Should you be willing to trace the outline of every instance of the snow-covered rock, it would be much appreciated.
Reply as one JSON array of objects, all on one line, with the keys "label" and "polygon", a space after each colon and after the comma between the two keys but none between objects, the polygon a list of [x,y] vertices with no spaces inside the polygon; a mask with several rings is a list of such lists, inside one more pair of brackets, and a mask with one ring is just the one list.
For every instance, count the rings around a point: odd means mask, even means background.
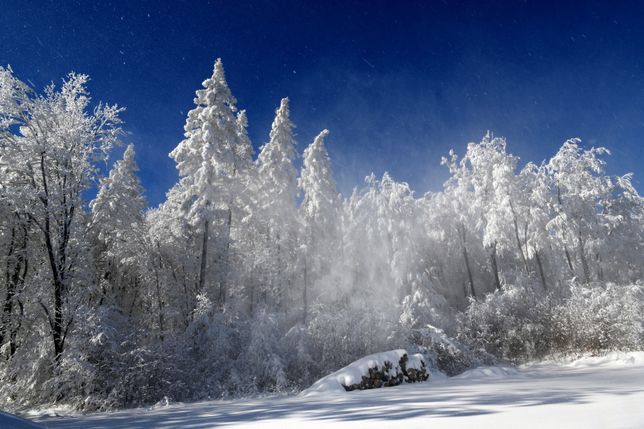
[{"label": "snow-covered rock", "polygon": [[421,354],[409,354],[403,349],[395,350],[368,355],[333,373],[315,382],[312,386],[301,393],[302,396],[332,393],[340,393],[352,390],[360,390],[397,385],[406,382],[426,381],[429,375]]}]

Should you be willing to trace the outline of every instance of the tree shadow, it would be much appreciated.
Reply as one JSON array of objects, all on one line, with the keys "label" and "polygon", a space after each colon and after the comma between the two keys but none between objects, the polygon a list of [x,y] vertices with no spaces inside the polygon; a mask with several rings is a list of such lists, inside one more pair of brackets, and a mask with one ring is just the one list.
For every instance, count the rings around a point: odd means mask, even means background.
[{"label": "tree shadow", "polygon": [[[76,428],[117,429],[156,428],[160,429],[184,427],[197,428],[209,428],[238,423],[293,418],[304,421],[357,421],[374,420],[394,421],[420,417],[466,417],[503,412],[503,408],[543,406],[553,404],[581,404],[590,402],[590,397],[597,394],[628,395],[644,392],[644,389],[627,389],[598,384],[592,388],[585,384],[582,389],[568,373],[561,382],[560,387],[552,388],[552,377],[528,378],[521,376],[496,380],[453,380],[399,386],[368,391],[359,391],[333,397],[285,397],[237,401],[217,401],[175,405],[163,408],[143,410],[129,410],[100,414],[92,414],[75,417],[42,417],[39,422],[49,428]],[[476,386],[488,386],[482,390]]]}]

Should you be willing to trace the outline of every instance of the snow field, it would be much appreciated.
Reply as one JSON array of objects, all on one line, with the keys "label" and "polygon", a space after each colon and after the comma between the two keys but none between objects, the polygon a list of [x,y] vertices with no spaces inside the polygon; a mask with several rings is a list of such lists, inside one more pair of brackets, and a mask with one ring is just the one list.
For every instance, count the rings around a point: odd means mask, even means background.
[{"label": "snow field", "polygon": [[644,352],[632,353],[616,353],[600,358],[584,358],[574,361],[550,361],[523,366],[513,370],[501,367],[478,368],[450,378],[432,378],[431,382],[407,384],[388,388],[349,392],[332,389],[313,395],[302,395],[295,397],[276,397],[231,401],[215,401],[187,404],[175,404],[167,407],[129,410],[112,413],[71,416],[48,416],[41,413],[37,418],[45,427],[54,429],[93,428],[99,429],[176,428],[196,428],[203,429],[224,427],[245,428],[388,428],[398,423],[406,429],[449,428],[522,428],[641,429],[644,424]]}]

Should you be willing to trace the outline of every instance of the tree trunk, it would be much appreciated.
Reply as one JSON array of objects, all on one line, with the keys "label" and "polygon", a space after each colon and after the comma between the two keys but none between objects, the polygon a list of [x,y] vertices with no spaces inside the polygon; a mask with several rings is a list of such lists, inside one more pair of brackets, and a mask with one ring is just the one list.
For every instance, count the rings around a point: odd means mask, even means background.
[{"label": "tree trunk", "polygon": [[512,202],[510,202],[510,206],[513,217],[514,232],[517,244],[518,249],[525,269],[527,273],[528,270],[527,259],[523,250],[523,247],[520,240],[519,233],[517,218]]},{"label": "tree trunk", "polygon": [[202,293],[205,282],[205,277],[207,265],[208,242],[209,238],[209,222],[207,219],[204,223],[204,229],[202,243],[200,265],[199,276],[196,291],[198,293]]},{"label": "tree trunk", "polygon": [[9,330],[9,326],[11,322],[11,318],[13,310],[13,299],[15,292],[15,286],[11,281],[13,276],[10,273],[12,268],[11,263],[15,251],[16,231],[14,226],[11,230],[11,237],[6,258],[5,278],[6,288],[7,288],[6,293],[5,301],[3,305],[3,311],[0,317],[0,346],[3,345],[6,332]]},{"label": "tree trunk", "polygon": [[462,249],[465,262],[467,270],[469,284],[470,286],[470,292],[472,297],[476,298],[476,295],[474,285],[473,277],[467,250],[466,246],[463,245]]},{"label": "tree trunk", "polygon": [[227,281],[229,273],[229,258],[231,237],[232,221],[232,210],[229,205],[227,216],[227,233],[226,240],[225,253],[223,256],[224,260],[222,273],[223,277],[220,282],[219,298],[219,302],[221,306],[225,305],[226,300],[227,288]]},{"label": "tree trunk", "polygon": [[570,270],[573,275],[575,274],[571,258],[570,253],[566,245],[564,245],[564,249],[567,262],[568,266]]},{"label": "tree trunk", "polygon": [[308,288],[308,276],[307,257],[305,254],[304,265],[304,270],[303,293],[303,307],[302,322],[305,327],[307,320],[308,304],[307,290]]},{"label": "tree trunk", "polygon": [[599,252],[597,252],[596,260],[597,262],[597,270],[598,280],[603,282],[604,280],[604,274],[602,265],[602,261],[601,256]]},{"label": "tree trunk", "polygon": [[579,232],[578,237],[578,246],[580,254],[580,257],[585,280],[585,284],[590,282],[590,272],[588,263],[585,254],[584,248],[584,244],[581,236],[581,232]]},{"label": "tree trunk", "polygon": [[474,284],[472,272],[466,245],[466,241],[464,225],[461,224],[457,227],[461,238],[462,252],[464,259],[467,271],[470,288],[471,297],[472,295],[476,299],[475,289]]},{"label": "tree trunk", "polygon": [[279,230],[276,235],[276,240],[277,244],[276,248],[277,254],[276,253],[277,273],[276,278],[278,283],[275,289],[274,293],[274,297],[276,308],[280,309],[282,302],[282,292],[284,287],[283,283],[282,272],[282,261],[281,238]]},{"label": "tree trunk", "polygon": [[53,317],[46,305],[40,302],[41,306],[45,312],[50,326],[52,338],[54,345],[54,359],[55,365],[59,365],[64,348],[65,338],[73,320],[73,316],[65,323],[63,311],[63,305],[65,289],[65,273],[69,268],[66,259],[67,247],[70,237],[70,229],[75,212],[73,202],[66,200],[65,180],[63,180],[62,190],[63,194],[61,219],[55,221],[58,243],[55,249],[51,224],[51,209],[49,199],[48,177],[45,165],[45,152],[40,155],[40,172],[43,188],[39,198],[44,210],[44,217],[43,222],[39,223],[32,217],[43,233],[49,265],[51,270],[54,296],[54,302]]},{"label": "tree trunk", "polygon": [[52,318],[48,309],[41,302],[41,305],[45,311],[49,321],[54,347],[54,356],[56,365],[59,363],[64,349],[63,306],[63,300],[64,282],[53,247],[50,228],[49,214],[45,219],[45,241],[49,263],[52,273],[52,279],[54,291],[54,313]]},{"label": "tree trunk", "polygon": [[156,297],[158,313],[159,333],[159,339],[162,343],[164,340],[164,326],[165,322],[164,313],[164,303],[162,299],[161,292],[159,275],[158,273],[161,268],[160,253],[159,255],[159,266],[155,270],[155,275]]},{"label": "tree trunk", "polygon": [[10,330],[9,335],[9,358],[12,358],[15,354],[17,350],[17,343],[16,338],[24,317],[24,305],[18,298],[17,301],[19,308],[19,314],[18,323]]},{"label": "tree trunk", "polygon": [[496,289],[500,291],[501,289],[501,285],[499,276],[498,265],[496,255],[496,245],[497,247],[496,241],[492,247],[492,250],[490,256],[491,262],[491,266],[493,273],[494,276]]},{"label": "tree trunk", "polygon": [[255,284],[253,276],[251,276],[250,280],[249,301],[249,314],[252,319],[254,313],[255,299]]},{"label": "tree trunk", "polygon": [[538,270],[539,268],[539,273],[544,290],[547,292],[548,288],[542,263],[540,255],[538,250],[535,249],[535,257],[537,262]]},{"label": "tree trunk", "polygon": [[[0,346],[2,346],[6,338],[8,338],[10,357],[14,355],[17,348],[16,339],[17,333],[21,325],[24,312],[21,302],[17,299],[16,295],[24,284],[28,269],[27,249],[28,239],[28,226],[23,224],[20,228],[14,226],[11,231],[11,239],[6,259],[6,270],[5,274],[6,294],[0,317]],[[18,316],[14,315],[15,305],[16,300],[19,305],[19,311]],[[21,219],[16,215],[17,221]]]},{"label": "tree trunk", "polygon": [[[573,276],[575,275],[575,271],[574,270],[570,253],[566,244],[564,244],[564,249],[567,262],[570,270]],[[556,185],[557,194],[557,198],[558,204],[563,208],[563,204],[561,195],[561,191],[558,182]],[[565,232],[562,226],[562,232],[565,237]]]},{"label": "tree trunk", "polygon": [[134,289],[135,287],[134,293],[130,302],[128,313],[128,318],[132,317],[138,296],[139,295],[140,283],[139,279],[137,274],[134,279]]}]

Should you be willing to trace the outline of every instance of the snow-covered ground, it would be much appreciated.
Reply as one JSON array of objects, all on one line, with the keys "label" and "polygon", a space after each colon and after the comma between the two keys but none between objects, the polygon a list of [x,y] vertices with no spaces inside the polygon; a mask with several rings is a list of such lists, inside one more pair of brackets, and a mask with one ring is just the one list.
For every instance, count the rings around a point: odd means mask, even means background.
[{"label": "snow-covered ground", "polygon": [[289,428],[380,428],[400,424],[399,428],[522,428],[644,428],[644,352],[625,354],[614,354],[600,358],[586,358],[575,361],[532,364],[517,369],[500,367],[478,368],[452,378],[434,376],[430,382],[362,391],[295,397],[275,397],[252,400],[204,402],[81,416],[33,416],[46,428],[129,428],[197,428],[202,429],[218,427]]}]

